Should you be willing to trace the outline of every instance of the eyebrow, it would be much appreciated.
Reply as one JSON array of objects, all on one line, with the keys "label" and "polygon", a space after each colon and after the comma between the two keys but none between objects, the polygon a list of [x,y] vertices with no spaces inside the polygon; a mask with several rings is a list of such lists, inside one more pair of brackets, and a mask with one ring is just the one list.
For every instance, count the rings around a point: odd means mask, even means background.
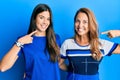
[{"label": "eyebrow", "polygon": [[[44,15],[38,15],[40,18],[40,16],[45,17]],[[51,16],[47,17],[50,18],[50,17]]]},{"label": "eyebrow", "polygon": [[[78,18],[76,18],[76,20],[81,20]],[[84,19],[83,19],[85,21],[89,21]]]}]

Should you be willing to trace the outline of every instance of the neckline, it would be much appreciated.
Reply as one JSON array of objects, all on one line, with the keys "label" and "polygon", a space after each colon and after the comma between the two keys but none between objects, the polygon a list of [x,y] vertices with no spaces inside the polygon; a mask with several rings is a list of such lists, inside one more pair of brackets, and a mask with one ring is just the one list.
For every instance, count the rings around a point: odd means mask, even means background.
[{"label": "neckline", "polygon": [[37,36],[33,35],[33,37],[38,38],[46,38],[46,36]]},{"label": "neckline", "polygon": [[77,43],[75,39],[73,39],[76,44],[81,47],[88,47],[89,45],[90,44],[85,45],[81,45]]}]

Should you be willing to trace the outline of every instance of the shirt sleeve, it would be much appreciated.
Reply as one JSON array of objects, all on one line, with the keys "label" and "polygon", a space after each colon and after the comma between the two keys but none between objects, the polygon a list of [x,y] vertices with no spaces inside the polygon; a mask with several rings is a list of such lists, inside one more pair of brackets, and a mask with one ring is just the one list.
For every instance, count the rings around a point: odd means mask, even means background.
[{"label": "shirt sleeve", "polygon": [[110,56],[114,50],[115,50],[118,45],[119,44],[106,40],[101,40],[102,44],[102,48],[104,51],[104,56]]},{"label": "shirt sleeve", "polygon": [[67,48],[67,44],[65,40],[61,46],[60,50],[61,58],[62,58],[66,59],[67,57],[66,52]]}]

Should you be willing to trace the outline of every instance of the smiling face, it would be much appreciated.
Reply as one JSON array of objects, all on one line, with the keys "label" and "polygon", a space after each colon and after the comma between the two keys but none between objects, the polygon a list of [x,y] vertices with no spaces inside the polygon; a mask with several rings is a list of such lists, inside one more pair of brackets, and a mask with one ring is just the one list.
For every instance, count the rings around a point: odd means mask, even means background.
[{"label": "smiling face", "polygon": [[88,23],[88,18],[86,14],[82,12],[79,12],[76,18],[75,23],[75,29],[76,33],[80,36],[88,35],[89,30]]},{"label": "smiling face", "polygon": [[38,14],[37,15],[35,20],[37,29],[39,32],[45,33],[50,24],[50,15],[49,11],[44,11]]}]

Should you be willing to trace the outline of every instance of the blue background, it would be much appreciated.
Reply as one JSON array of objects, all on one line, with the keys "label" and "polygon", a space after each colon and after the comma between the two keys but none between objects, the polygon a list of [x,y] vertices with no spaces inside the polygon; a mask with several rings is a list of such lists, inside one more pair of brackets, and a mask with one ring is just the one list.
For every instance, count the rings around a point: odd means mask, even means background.
[{"label": "blue background", "polygon": [[[53,19],[55,32],[59,34],[62,42],[67,38],[68,38],[74,35],[73,20],[75,14],[78,9],[82,7],[86,7],[91,9],[94,13],[98,22],[100,32],[112,29],[120,29],[120,1],[118,0],[1,0],[0,3],[0,37],[1,35],[0,42],[0,61],[2,58],[10,48],[11,48],[15,41],[18,36],[22,35],[27,33],[28,28],[31,15],[33,8],[39,3],[44,3],[48,4],[51,8],[53,13]],[[100,75],[100,79],[103,80],[119,80],[120,78],[120,55],[113,55],[109,57],[105,57],[100,65],[100,70],[99,68]],[[23,73],[24,69],[24,60],[22,55],[16,62],[13,67],[5,72],[1,73],[0,71],[0,80],[22,80]],[[120,38],[109,39],[106,35],[100,35],[100,37],[111,41],[118,42],[120,43]],[[61,74],[62,80],[65,80],[66,73],[62,71],[61,70]]]}]

